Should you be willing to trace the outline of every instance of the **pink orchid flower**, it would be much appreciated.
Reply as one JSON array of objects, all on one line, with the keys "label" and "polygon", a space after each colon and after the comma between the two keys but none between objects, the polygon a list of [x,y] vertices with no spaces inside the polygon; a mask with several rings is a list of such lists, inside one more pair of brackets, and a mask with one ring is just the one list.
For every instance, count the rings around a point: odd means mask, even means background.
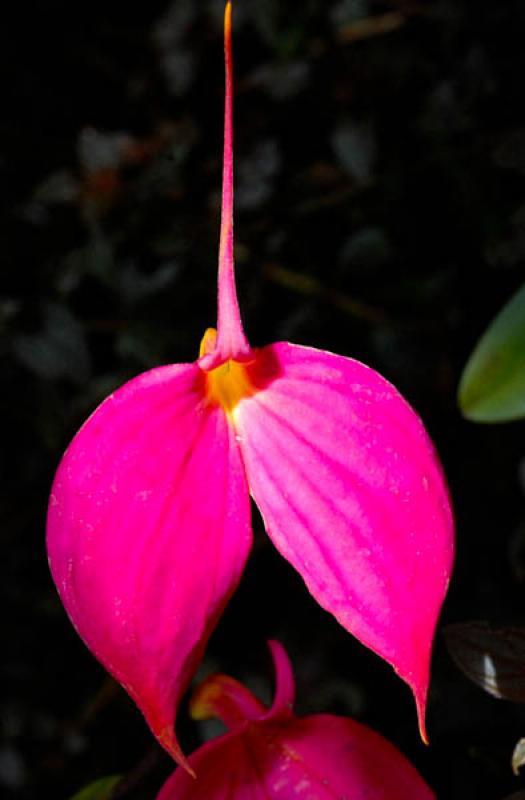
[{"label": "pink orchid flower", "polygon": [[229,732],[207,743],[190,756],[189,763],[197,775],[196,780],[181,769],[176,769],[159,794],[156,800],[227,800],[335,800],[435,800],[435,796],[409,761],[389,742],[367,727],[347,718],[324,714],[298,718],[293,715],[294,685],[290,662],[282,646],[276,641],[269,643],[276,672],[275,698],[270,709],[265,708],[244,686],[228,676],[218,675],[209,678],[197,690],[191,703],[193,716],[202,719],[217,717],[225,723]]},{"label": "pink orchid flower", "polygon": [[431,650],[436,622],[449,581],[453,555],[453,521],[447,488],[434,448],[418,416],[388,381],[356,360],[283,342],[252,349],[243,332],[236,293],[233,260],[233,204],[231,7],[227,3],[225,19],[226,89],[222,217],[218,279],[218,327],[205,333],[197,362],[158,367],[136,377],[107,398],[84,424],[67,449],[53,482],[48,515],[48,550],[51,571],[66,610],[82,639],[137,703],[156,737],[178,762],[184,761],[174,733],[176,707],[196,668],[214,626],[239,581],[251,544],[250,493],[259,508],[269,536],[283,556],[299,571],[313,597],[364,644],[388,661],[414,691],[422,736]]}]

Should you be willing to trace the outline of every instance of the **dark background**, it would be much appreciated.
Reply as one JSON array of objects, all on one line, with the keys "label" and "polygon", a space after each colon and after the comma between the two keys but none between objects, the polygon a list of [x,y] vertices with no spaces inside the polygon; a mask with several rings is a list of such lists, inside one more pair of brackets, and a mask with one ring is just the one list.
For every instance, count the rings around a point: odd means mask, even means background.
[{"label": "dark background", "polygon": [[[524,617],[525,548],[523,424],[476,426],[461,419],[455,397],[462,366],[485,326],[523,280],[525,204],[525,5],[522,0],[305,1],[238,0],[234,9],[236,92],[236,253],[239,290],[246,331],[253,345],[284,339],[358,357],[392,380],[422,415],[442,457],[455,501],[459,555],[442,622],[476,619],[520,623]],[[129,4],[77,2],[8,5],[0,34],[0,67],[4,80],[0,129],[2,419],[6,441],[1,514],[3,635],[0,793],[7,798],[67,797],[90,780],[112,772],[131,773],[127,798],[152,798],[171,768],[129,699],[112,685],[71,628],[49,578],[43,541],[47,495],[60,455],[83,419],[110,390],[139,372],[161,363],[194,360],[204,328],[214,323],[223,104],[222,1]],[[388,666],[362,647],[312,601],[299,578],[272,547],[255,512],[256,545],[240,587],[211,642],[203,669],[227,671],[268,695],[271,676],[264,640],[276,636],[289,648],[298,680],[298,711],[348,714],[376,728],[406,752],[442,798],[503,798],[524,785],[510,770],[511,749],[525,730],[524,708],[486,696],[456,669],[438,632],[428,713],[430,749],[420,744],[411,694]],[[187,752],[215,730],[190,722],[183,706],[178,729]]]}]

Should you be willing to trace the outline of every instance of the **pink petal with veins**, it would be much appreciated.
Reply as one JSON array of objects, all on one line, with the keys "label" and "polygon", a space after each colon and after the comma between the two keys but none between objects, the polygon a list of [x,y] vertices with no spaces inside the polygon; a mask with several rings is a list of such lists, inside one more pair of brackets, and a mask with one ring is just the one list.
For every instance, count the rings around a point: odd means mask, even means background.
[{"label": "pink petal with veins", "polygon": [[333,354],[281,342],[255,351],[256,361],[246,369],[254,386],[267,386],[240,401],[233,413],[250,490],[261,512],[269,536],[286,559],[299,571],[315,599],[358,639],[388,661],[414,691],[422,733],[425,738],[424,716],[432,645],[437,619],[449,582],[453,557],[453,521],[447,488],[434,448],[418,416],[392,385],[373,370],[356,361]]},{"label": "pink petal with veins", "polygon": [[[229,725],[231,732],[206,744],[190,757],[189,761],[196,774],[195,780],[179,769],[169,778],[156,800],[284,800],[409,800],[435,800],[435,796],[415,769],[399,751],[386,740],[365,726],[346,718],[323,714],[296,719],[289,708],[284,716],[281,704],[275,701],[270,711],[257,711],[261,704],[252,697],[253,703],[247,703],[248,690],[236,681],[225,676],[216,676],[207,680],[197,691],[192,704],[201,716],[218,716]],[[290,666],[286,654],[280,645],[274,641],[271,645],[277,674],[276,698],[293,695]],[[231,714],[236,705],[237,713]]]},{"label": "pink petal with veins", "polygon": [[183,761],[173,730],[177,703],[192,676],[213,627],[240,577],[251,543],[249,495],[235,435],[222,409],[206,402],[203,372],[195,365],[178,365],[155,369],[136,378],[105,400],[79,431],[63,457],[52,488],[48,519],[48,549],[51,570],[62,600],[77,631],[98,658],[137,702],[154,734],[177,760]]}]

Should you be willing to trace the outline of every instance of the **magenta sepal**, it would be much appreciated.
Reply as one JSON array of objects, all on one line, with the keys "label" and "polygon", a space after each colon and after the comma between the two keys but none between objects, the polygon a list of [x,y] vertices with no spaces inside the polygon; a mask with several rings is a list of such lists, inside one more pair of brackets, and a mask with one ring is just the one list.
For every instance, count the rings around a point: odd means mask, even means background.
[{"label": "magenta sepal", "polygon": [[77,631],[97,657],[137,702],[155,735],[177,760],[183,759],[174,735],[175,707],[194,672],[210,634],[240,576],[251,544],[250,509],[245,474],[234,432],[221,409],[205,403],[203,372],[195,365],[177,365],[155,369],[136,378],[106,399],[76,435],[64,456],[52,486],[48,516],[48,548],[51,571],[65,607]]},{"label": "magenta sepal", "polygon": [[312,595],[364,644],[388,661],[414,691],[422,736],[426,738],[424,719],[433,635],[451,572],[454,545],[451,507],[443,473],[432,444],[420,420],[398,391],[375,371],[355,360],[285,342],[257,350],[255,364],[247,369],[254,383],[267,387],[240,402],[233,413],[250,490],[262,514],[268,534],[283,556],[299,571]]},{"label": "magenta sepal", "polygon": [[333,800],[339,798],[364,800],[435,800],[435,795],[407,759],[389,742],[367,727],[347,718],[322,714],[297,719],[292,712],[293,688],[290,665],[284,649],[275,641],[271,645],[276,671],[276,695],[271,709],[267,709],[243,686],[231,678],[220,675],[208,679],[197,691],[192,702],[196,718],[218,717],[224,721],[230,732],[207,743],[190,756],[189,762],[196,775],[196,780],[180,769],[175,770],[158,795],[157,800],[293,800]]}]

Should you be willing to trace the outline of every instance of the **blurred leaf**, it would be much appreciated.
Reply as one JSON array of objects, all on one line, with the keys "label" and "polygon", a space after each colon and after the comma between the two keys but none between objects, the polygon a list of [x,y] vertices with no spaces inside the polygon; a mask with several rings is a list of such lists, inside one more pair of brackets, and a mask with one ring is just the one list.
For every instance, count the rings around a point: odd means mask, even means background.
[{"label": "blurred leaf", "polygon": [[126,152],[130,149],[134,142],[133,138],[125,132],[103,132],[87,126],[80,132],[77,143],[78,157],[83,167],[89,172],[118,167],[122,164]]},{"label": "blurred leaf", "polygon": [[188,34],[197,16],[197,6],[191,2],[183,2],[176,0],[168,6],[167,10],[158,20],[153,27],[152,36],[155,45],[165,52],[174,49]]},{"label": "blurred leaf", "polygon": [[375,154],[375,140],[371,126],[368,124],[347,122],[337,127],[332,137],[332,146],[338,160],[343,169],[359,182],[365,182],[370,178]]},{"label": "blurred leaf", "polygon": [[305,296],[312,296],[321,298],[348,314],[370,322],[377,323],[384,321],[385,316],[382,310],[373,307],[344,293],[326,286],[321,282],[309,275],[289,270],[277,264],[268,264],[264,272],[268,278],[278,284]]},{"label": "blurred leaf", "polygon": [[150,368],[155,365],[161,360],[157,350],[157,342],[155,342],[154,337],[146,331],[140,329],[135,331],[127,330],[118,336],[115,345],[116,354],[123,360],[133,360],[140,368]]},{"label": "blurred leaf", "polygon": [[[514,774],[518,775],[520,769],[525,763],[525,738],[521,738],[517,743],[514,749],[512,757],[512,767]],[[525,793],[522,793],[524,797],[525,797]]]},{"label": "blurred leaf", "polygon": [[501,422],[515,419],[525,416],[525,284],[496,317],[478,343],[469,359],[461,377],[458,395],[459,405],[464,417],[477,422]]},{"label": "blurred leaf", "polygon": [[[0,745],[0,781],[4,788],[8,790],[15,791],[22,788],[28,777],[28,771],[21,754],[14,746],[6,742],[5,744]],[[5,711],[8,710],[4,707],[3,715],[5,719]]]},{"label": "blurred leaf", "polygon": [[236,189],[236,207],[243,210],[252,210],[257,208],[270,198],[273,191],[274,181],[282,166],[282,158],[277,142],[271,138],[258,143],[254,149],[238,162],[238,185]]},{"label": "blurred leaf", "polygon": [[90,236],[82,247],[76,248],[67,254],[64,260],[62,271],[57,277],[55,284],[58,291],[62,294],[67,295],[78,289],[83,278],[87,275],[91,275],[105,285],[112,285],[115,262],[112,244],[101,229],[94,222],[90,220]]},{"label": "blurred leaf", "polygon": [[32,198],[33,202],[44,206],[56,204],[71,203],[76,197],[78,193],[78,182],[70,172],[64,169],[56,172],[50,175],[35,188]]},{"label": "blurred leaf", "polygon": [[344,25],[366,17],[370,14],[370,5],[368,0],[341,0],[332,10],[330,16],[332,21],[336,27]]},{"label": "blurred leaf", "polygon": [[30,197],[21,209],[22,216],[34,225],[39,226],[45,226],[49,221],[50,209],[55,206],[72,204],[78,198],[80,185],[72,173],[65,169],[51,174],[35,187]]},{"label": "blurred leaf", "polygon": [[494,161],[500,167],[507,169],[512,169],[525,174],[525,129],[518,129],[512,131],[506,135],[494,154]]},{"label": "blurred leaf", "polygon": [[115,776],[109,776],[95,781],[87,786],[79,792],[74,795],[70,800],[110,800],[114,789],[121,780],[122,776],[117,775]]},{"label": "blurred leaf", "polygon": [[20,300],[13,297],[4,296],[4,297],[0,299],[0,330],[2,330],[19,312],[21,308],[21,304]]},{"label": "blurred leaf", "polygon": [[510,219],[510,230],[504,238],[495,241],[487,247],[486,256],[487,260],[496,267],[512,265],[517,265],[525,259],[525,206],[520,206],[515,210]]},{"label": "blurred leaf", "polygon": [[453,624],[446,626],[443,631],[449,653],[456,664],[466,676],[476,684],[494,697],[521,703],[525,703],[525,628],[511,627],[492,627],[485,621]]},{"label": "blurred leaf", "polygon": [[448,78],[440,80],[428,97],[426,103],[426,108],[421,118],[421,125],[427,133],[436,136],[449,137],[452,133],[456,134],[468,130],[472,123],[472,118],[464,102],[459,88],[456,82]]},{"label": "blurred leaf", "polygon": [[400,11],[394,10],[383,14],[375,15],[351,20],[339,26],[337,32],[337,39],[344,44],[351,43],[377,36],[395,32],[405,24],[405,15]]},{"label": "blurred leaf", "polygon": [[363,267],[369,272],[370,268],[383,266],[392,256],[392,247],[384,232],[381,228],[371,226],[362,229],[353,234],[344,244],[339,255],[339,261],[344,264],[351,264],[353,271],[356,266]]},{"label": "blurred leaf", "polygon": [[44,326],[41,332],[30,335],[18,335],[13,342],[13,348],[16,356],[26,367],[39,376],[48,379],[68,378],[77,383],[83,383],[90,375],[90,359],[83,327],[65,307],[50,302],[44,308]]},{"label": "blurred leaf", "polygon": [[177,97],[182,96],[188,91],[193,81],[196,72],[197,64],[197,59],[195,54],[189,49],[179,46],[175,49],[164,52],[161,56],[160,61],[164,77],[168,88],[171,93]]},{"label": "blurred leaf", "polygon": [[168,261],[149,273],[142,273],[134,262],[130,262],[123,267],[116,280],[119,295],[125,304],[131,306],[148,297],[164,290],[172,283],[180,272],[180,264],[175,261]]},{"label": "blurred leaf", "polygon": [[266,91],[274,100],[281,101],[296,95],[305,88],[310,77],[310,66],[306,61],[295,59],[289,59],[284,62],[265,64],[252,72],[248,82],[253,86],[260,87]]},{"label": "blurred leaf", "polygon": [[277,47],[279,40],[279,36],[283,34],[284,27],[280,28],[278,18],[278,6],[275,0],[263,0],[263,2],[247,4],[238,3],[237,6],[244,7],[244,12],[246,16],[255,26],[262,39],[270,46]]}]

